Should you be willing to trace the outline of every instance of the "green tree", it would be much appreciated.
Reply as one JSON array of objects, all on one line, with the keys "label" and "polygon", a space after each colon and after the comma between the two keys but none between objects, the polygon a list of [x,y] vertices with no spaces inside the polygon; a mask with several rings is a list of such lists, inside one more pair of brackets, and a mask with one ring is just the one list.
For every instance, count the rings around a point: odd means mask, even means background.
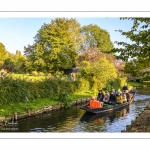
[{"label": "green tree", "polygon": [[142,59],[143,61],[143,63],[145,63],[149,62],[150,58],[150,28],[149,30],[150,24],[150,18],[119,18],[122,20],[127,19],[133,21],[133,26],[132,26],[130,31],[125,32],[121,30],[116,30],[122,34],[120,35],[122,35],[131,40],[131,43],[128,43],[123,41],[121,42],[117,41],[115,42],[119,45],[117,46],[121,46],[121,47],[113,49],[113,52],[119,53],[119,55],[117,57],[123,60],[127,61],[132,58],[133,60],[133,58],[139,60],[137,59]]},{"label": "green tree", "polygon": [[35,48],[35,44],[31,45],[28,44],[27,46],[24,46],[24,55],[26,58],[25,64],[25,68],[26,72],[31,72],[35,70],[39,71],[43,71],[44,70],[44,66],[42,64],[42,66],[38,68],[39,65],[37,65],[38,63],[36,62],[40,62],[39,58],[38,60],[39,56],[37,57],[36,51]]},{"label": "green tree", "polygon": [[83,40],[83,36],[80,33],[80,24],[74,19],[61,18],[57,18],[53,20],[48,24],[43,24],[41,28],[38,32],[35,37],[35,44],[32,46],[25,48],[25,53],[33,62],[38,71],[41,67],[43,69],[56,71],[58,69],[63,68],[67,68],[71,67],[76,63],[78,56],[78,50],[79,50]]},{"label": "green tree", "polygon": [[97,62],[82,61],[81,66],[81,76],[86,79],[90,82],[90,85],[92,89],[101,88],[102,88],[106,87],[107,83],[114,80],[117,76],[116,69],[113,63],[110,63],[106,58],[105,56],[104,58],[102,58]]},{"label": "green tree", "polygon": [[25,65],[24,64],[26,59],[21,53],[21,51],[17,50],[16,49],[16,54],[11,54],[13,53],[8,52],[8,56],[6,60],[5,59],[4,64],[5,68],[7,65],[7,68],[12,68],[10,70],[14,71],[15,72],[21,72],[19,73],[25,72]]},{"label": "green tree", "polygon": [[17,50],[16,49],[15,60],[15,68],[14,68],[16,72],[20,73],[25,72],[25,64],[24,64],[26,59],[21,53],[21,51]]},{"label": "green tree", "polygon": [[150,63],[146,63],[142,61],[144,60],[140,58],[137,60],[137,59],[127,62],[126,61],[125,68],[125,73],[129,74],[134,77],[140,77],[144,75],[146,75],[147,72],[142,72],[143,68],[148,68],[150,65]]},{"label": "green tree", "polygon": [[8,56],[8,52],[6,50],[4,45],[0,42],[0,67],[2,67],[4,63],[4,62]]},{"label": "green tree", "polygon": [[104,53],[100,51],[96,48],[90,48],[88,49],[79,55],[78,64],[79,66],[81,62],[82,64],[82,61],[87,61],[92,63],[97,62],[102,58],[104,58],[104,57],[111,63],[113,63],[116,68],[119,74],[120,69],[121,71],[124,70],[124,62],[120,61],[122,60],[117,60],[115,56],[111,54],[105,53]]},{"label": "green tree", "polygon": [[114,47],[112,42],[111,41],[109,33],[105,30],[100,28],[100,27],[96,25],[90,24],[91,25],[84,26],[82,27],[81,32],[85,37],[83,48],[85,49],[92,48],[97,48],[101,51],[103,52],[107,52],[113,49]]}]

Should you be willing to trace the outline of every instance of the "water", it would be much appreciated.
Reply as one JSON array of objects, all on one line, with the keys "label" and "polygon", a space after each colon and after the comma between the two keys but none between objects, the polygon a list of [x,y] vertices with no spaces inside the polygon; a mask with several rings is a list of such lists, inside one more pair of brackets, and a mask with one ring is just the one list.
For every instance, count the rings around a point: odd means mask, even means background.
[{"label": "water", "polygon": [[70,109],[65,109],[57,112],[53,114],[51,113],[44,114],[37,116],[33,118],[30,118],[19,120],[17,125],[14,125],[1,127],[0,132],[30,132],[28,133],[37,132],[51,132],[58,133],[62,132],[75,133],[79,133],[93,132],[91,133],[107,132],[111,133],[112,132],[121,132],[121,131],[126,129],[126,126],[131,124],[131,121],[135,119],[142,111],[150,102],[150,89],[146,88],[147,89],[139,89],[137,90],[137,94],[135,98],[133,103],[130,106],[118,111],[111,113],[106,114],[108,115],[92,115],[87,113],[79,108],[80,106],[73,107]]}]

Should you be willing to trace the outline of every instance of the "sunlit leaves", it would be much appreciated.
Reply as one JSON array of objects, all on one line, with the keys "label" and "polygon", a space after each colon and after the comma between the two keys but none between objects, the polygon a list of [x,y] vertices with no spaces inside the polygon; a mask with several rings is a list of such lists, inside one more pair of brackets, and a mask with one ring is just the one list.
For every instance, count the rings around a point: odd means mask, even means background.
[{"label": "sunlit leaves", "polygon": [[119,42],[120,41],[115,42],[119,45],[117,46],[121,46],[124,48],[116,48],[112,51],[114,52],[118,52],[120,55],[117,57],[128,62],[129,58],[134,58],[138,59],[140,58],[149,59],[150,53],[150,22],[150,18],[121,18],[121,20],[128,19],[133,21],[133,26],[132,26],[130,31],[126,32],[122,31],[123,30],[118,30],[121,34],[122,35],[131,40],[131,43],[127,43],[123,41]]},{"label": "sunlit leaves", "polygon": [[84,42],[83,47],[85,50],[89,48],[97,48],[101,51],[103,52],[107,52],[111,50],[114,47],[110,39],[110,35],[109,34],[106,30],[102,29],[99,26],[91,24],[90,25],[84,26],[81,28],[81,32],[85,37],[85,38]]},{"label": "sunlit leaves", "polygon": [[106,87],[107,82],[108,82],[112,80],[117,77],[116,69],[113,63],[111,63],[104,57],[105,58],[101,58],[99,61],[95,62],[86,61],[82,61],[81,66],[81,75],[82,77],[87,79],[91,84],[91,87],[93,87],[95,83],[97,88],[102,88]]},{"label": "sunlit leaves", "polygon": [[83,44],[83,41],[84,37],[80,32],[80,25],[75,19],[59,18],[55,18],[48,24],[43,24],[42,26],[37,33],[35,37],[35,43],[33,47],[27,47],[25,50],[27,54],[29,59],[33,62],[33,66],[37,60],[42,59],[45,63],[46,67],[45,67],[41,64],[40,68],[36,68],[37,70],[46,69],[46,71],[56,71],[57,69],[64,68],[62,69],[73,67],[71,66],[75,65],[78,57],[78,52],[77,52],[80,48],[81,44]]},{"label": "sunlit leaves", "polygon": [[4,45],[0,42],[0,67],[4,64],[4,60],[8,57],[8,52],[6,50]]}]

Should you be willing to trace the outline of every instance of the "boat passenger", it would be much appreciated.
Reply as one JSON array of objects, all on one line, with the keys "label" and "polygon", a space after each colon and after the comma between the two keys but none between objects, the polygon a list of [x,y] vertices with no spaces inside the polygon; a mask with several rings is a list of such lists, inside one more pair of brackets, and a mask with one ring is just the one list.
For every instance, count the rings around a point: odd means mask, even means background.
[{"label": "boat passenger", "polygon": [[125,83],[123,89],[122,88],[123,94],[126,94],[126,96],[124,95],[122,96],[126,97],[127,101],[131,100],[130,99],[129,90],[127,84],[128,83]]},{"label": "boat passenger", "polygon": [[131,94],[135,94],[136,92],[136,88],[134,86],[130,91]]},{"label": "boat passenger", "polygon": [[128,88],[127,83],[125,83],[122,89],[123,93],[128,93]]},{"label": "boat passenger", "polygon": [[122,94],[121,90],[119,88],[118,91],[116,93],[116,99],[117,103],[123,103]]},{"label": "boat passenger", "polygon": [[116,93],[114,89],[113,88],[110,94],[109,101],[109,103],[114,104],[116,104]]},{"label": "boat passenger", "polygon": [[98,97],[97,95],[97,100],[101,101],[102,102],[103,102],[104,96],[104,94],[102,90],[99,90]]},{"label": "boat passenger", "polygon": [[130,99],[132,99],[133,97],[136,93],[136,88],[134,87],[129,91]]},{"label": "boat passenger", "polygon": [[127,98],[126,93],[122,93],[122,100],[123,102],[127,102]]},{"label": "boat passenger", "polygon": [[103,101],[105,102],[109,102],[109,99],[110,95],[108,91],[105,92],[107,93],[105,93]]}]

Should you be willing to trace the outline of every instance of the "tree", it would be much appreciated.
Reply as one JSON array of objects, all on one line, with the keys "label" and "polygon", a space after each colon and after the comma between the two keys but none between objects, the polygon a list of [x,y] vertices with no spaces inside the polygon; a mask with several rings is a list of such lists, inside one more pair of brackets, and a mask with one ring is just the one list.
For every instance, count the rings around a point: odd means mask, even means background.
[{"label": "tree", "polygon": [[124,68],[124,64],[121,60],[117,60],[115,56],[111,54],[105,53],[104,53],[100,51],[96,48],[88,48],[88,49],[79,55],[78,63],[80,63],[78,64],[82,63],[82,61],[94,62],[98,62],[100,59],[105,57],[110,63],[113,63],[117,70],[123,70]]},{"label": "tree", "polygon": [[114,48],[113,43],[111,42],[109,33],[105,30],[100,28],[100,27],[96,25],[90,24],[91,25],[84,26],[82,27],[81,32],[85,37],[84,43],[83,47],[85,50],[89,48],[97,48],[101,51],[103,52],[107,52]]},{"label": "tree", "polygon": [[99,58],[104,58],[102,57],[107,56],[105,54],[101,52],[96,48],[88,48],[87,50],[82,52],[79,56],[78,63],[79,61],[79,65],[82,61],[95,62],[97,62],[101,59]]},{"label": "tree", "polygon": [[148,68],[150,65],[150,63],[147,63],[147,65],[144,61],[143,63],[143,59],[139,58],[137,61],[137,59],[127,62],[126,61],[125,68],[125,73],[127,73],[134,77],[140,77],[147,74],[145,73],[147,72],[144,72],[140,71],[144,69],[142,68]]},{"label": "tree", "polygon": [[145,63],[149,62],[150,58],[150,28],[149,30],[150,24],[150,18],[119,18],[122,20],[126,19],[134,21],[133,22],[133,26],[132,26],[130,31],[126,32],[125,32],[121,30],[117,30],[122,34],[120,35],[126,36],[126,38],[130,39],[132,43],[120,42],[116,41],[117,44],[123,48],[116,48],[112,50],[112,52],[116,52],[120,54],[117,57],[125,61],[128,61],[130,57],[130,59],[138,59],[136,60],[142,59],[143,61],[143,63]]},{"label": "tree", "polygon": [[116,69],[113,63],[110,63],[106,58],[105,56],[104,58],[102,58],[97,62],[82,61],[81,64],[81,69],[80,67],[81,72],[81,76],[89,81],[90,83],[91,88],[95,89],[98,88],[102,88],[106,87],[107,83],[111,81],[117,77]]},{"label": "tree", "polygon": [[21,53],[21,51],[17,50],[16,49],[16,54],[11,54],[13,53],[8,52],[8,56],[6,60],[4,62],[4,66],[3,64],[4,68],[10,68],[7,70],[12,71],[13,70],[15,72],[24,72],[25,70],[25,65],[24,67],[25,59],[26,59]]},{"label": "tree", "polygon": [[77,51],[79,50],[83,40],[83,36],[80,33],[80,24],[74,19],[61,18],[57,18],[53,20],[48,24],[43,24],[41,28],[38,32],[35,37],[35,42],[34,46],[26,48],[25,47],[26,56],[30,57],[30,61],[31,59],[38,70],[41,68],[46,69],[47,71],[51,70],[56,71],[57,69],[64,68],[64,69],[72,67],[76,62],[78,57],[78,55]]},{"label": "tree", "polygon": [[3,66],[5,60],[8,56],[8,52],[6,50],[4,45],[0,42],[0,67]]}]

